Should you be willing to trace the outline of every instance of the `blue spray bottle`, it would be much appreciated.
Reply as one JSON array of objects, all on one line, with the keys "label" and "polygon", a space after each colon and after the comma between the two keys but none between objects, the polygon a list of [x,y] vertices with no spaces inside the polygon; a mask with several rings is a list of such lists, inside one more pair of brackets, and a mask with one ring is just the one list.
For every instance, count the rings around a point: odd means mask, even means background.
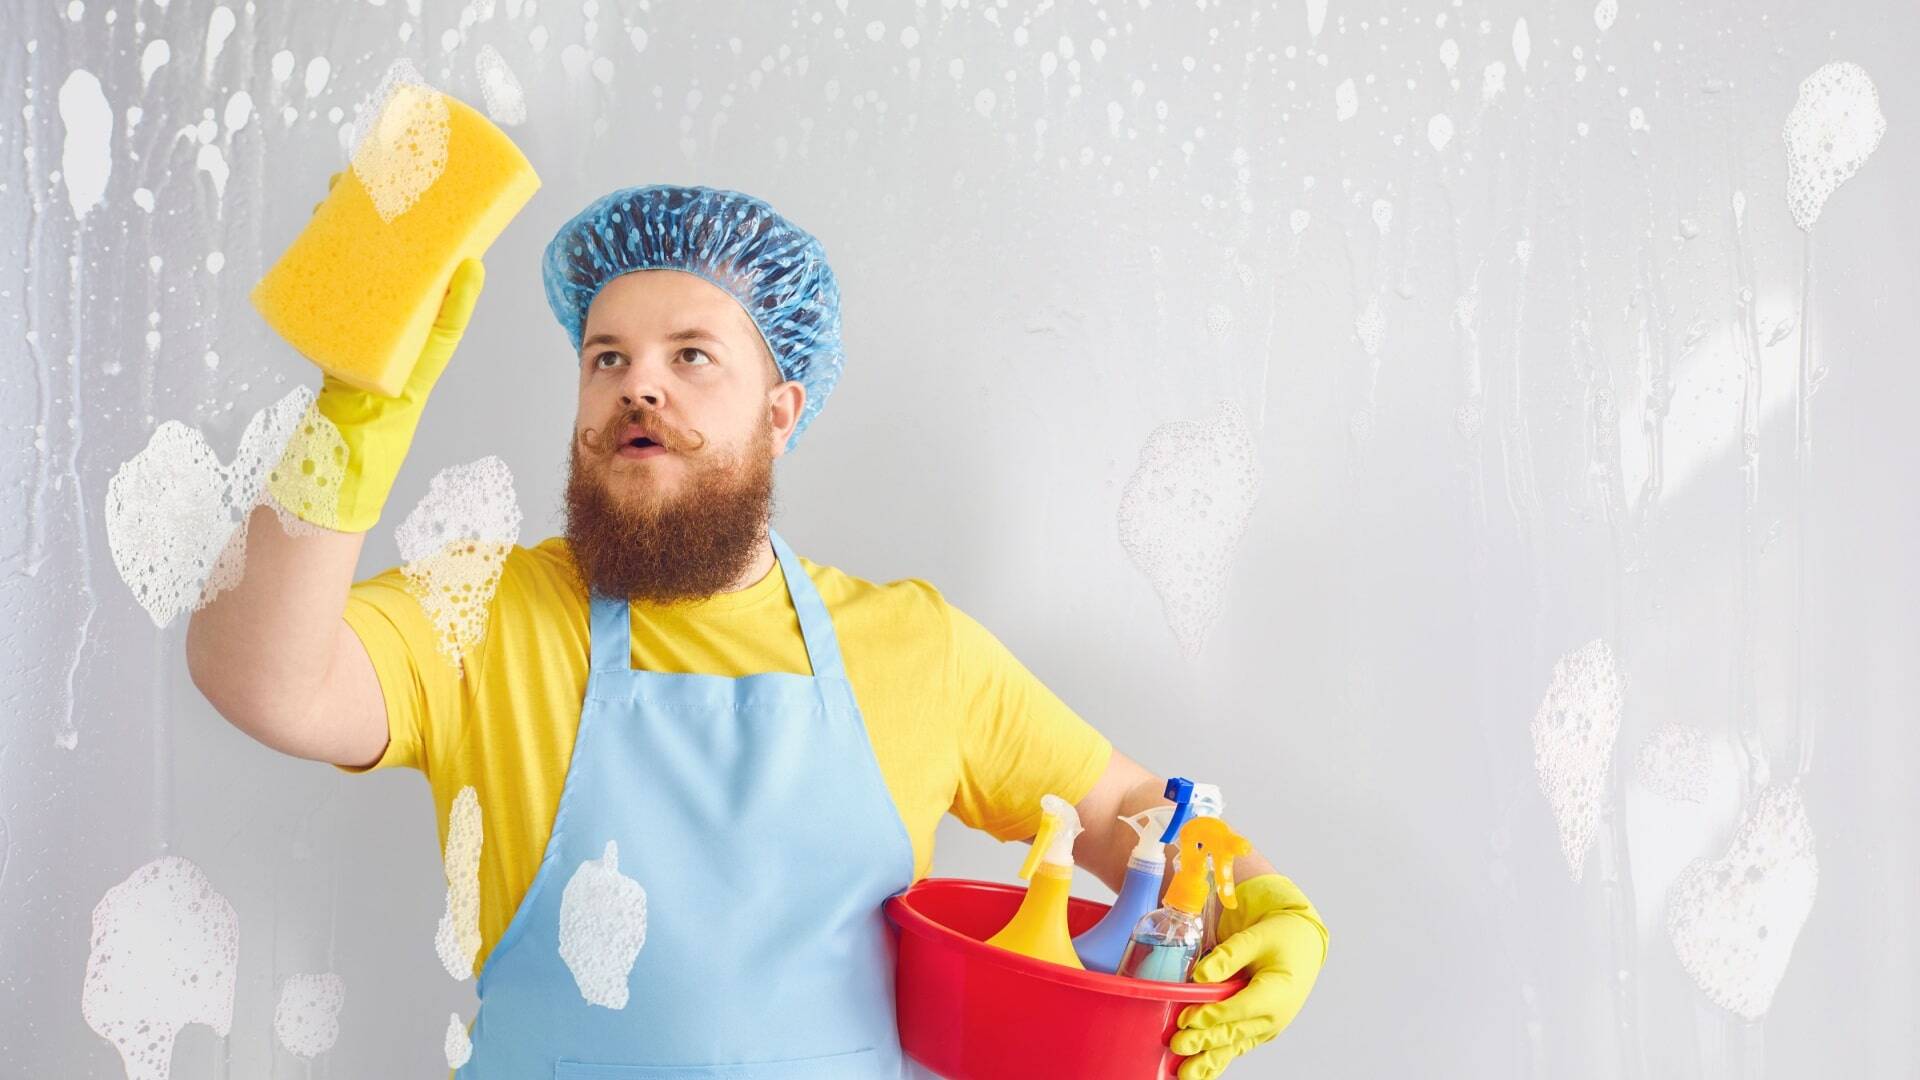
[{"label": "blue spray bottle", "polygon": [[1096,924],[1073,939],[1073,947],[1087,970],[1114,973],[1138,920],[1158,906],[1165,869],[1165,846],[1173,841],[1193,811],[1194,784],[1183,778],[1170,779],[1164,797],[1174,800],[1174,806],[1162,806],[1119,818],[1133,828],[1140,838],[1132,852],[1120,892],[1106,915]]}]

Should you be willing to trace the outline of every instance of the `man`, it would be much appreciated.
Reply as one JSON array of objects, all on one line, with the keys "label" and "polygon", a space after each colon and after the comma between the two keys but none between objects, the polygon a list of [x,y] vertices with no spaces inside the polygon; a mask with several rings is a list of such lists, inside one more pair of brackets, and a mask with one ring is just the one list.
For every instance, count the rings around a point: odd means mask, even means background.
[{"label": "man", "polygon": [[[437,632],[395,571],[350,584],[364,532],[376,522],[425,400],[469,320],[484,274],[472,259],[455,272],[430,341],[401,397],[382,400],[327,378],[316,406],[339,427],[348,452],[329,529],[284,531],[255,516],[242,583],[195,614],[187,641],[194,681],[228,720],[270,747],[351,770],[408,765],[430,778],[445,840],[455,796],[471,786],[482,810],[480,1000],[465,1077],[604,1076],[608,1065],[721,1066],[729,1077],[885,1077],[901,1071],[883,900],[928,873],[936,822],[946,812],[1003,840],[1033,838],[1047,792],[1075,802],[1085,829],[1074,848],[1078,863],[1117,889],[1135,838],[1117,819],[1163,802],[1164,781],[1117,751],[1024,668],[992,635],[921,580],[874,584],[796,555],[770,526],[773,464],[817,415],[842,368],[838,288],[819,243],[760,200],[725,190],[656,186],[619,190],[591,204],[556,234],[543,259],[548,302],[576,348],[579,393],[566,494],[566,536],[508,554],[481,640],[454,665],[437,652]],[[1286,1026],[1305,1000],[1324,958],[1326,931],[1307,899],[1258,854],[1237,860],[1240,902],[1195,978],[1218,982],[1247,969],[1253,981],[1231,1000],[1190,1010],[1173,1042],[1184,1080],[1203,1080]],[[647,935],[616,1007],[589,1002],[564,956],[561,904],[574,873],[616,850],[618,871],[646,889]]]}]

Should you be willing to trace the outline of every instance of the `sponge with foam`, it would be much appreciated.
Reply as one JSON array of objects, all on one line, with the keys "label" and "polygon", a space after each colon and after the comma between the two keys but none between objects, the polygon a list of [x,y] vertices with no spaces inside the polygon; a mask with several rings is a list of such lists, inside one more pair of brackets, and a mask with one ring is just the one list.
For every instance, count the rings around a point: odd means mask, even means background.
[{"label": "sponge with foam", "polygon": [[301,233],[251,291],[251,301],[272,329],[321,369],[351,386],[387,397],[399,395],[427,337],[455,269],[465,257],[480,257],[541,184],[528,160],[505,134],[468,105],[430,88],[404,84],[396,90],[355,154],[353,168],[342,176]]}]

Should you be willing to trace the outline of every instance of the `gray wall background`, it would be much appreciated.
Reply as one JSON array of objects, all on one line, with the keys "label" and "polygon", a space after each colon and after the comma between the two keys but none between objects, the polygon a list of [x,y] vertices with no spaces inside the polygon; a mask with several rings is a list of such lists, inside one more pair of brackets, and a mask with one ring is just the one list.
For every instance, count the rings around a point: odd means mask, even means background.
[{"label": "gray wall background", "polygon": [[[397,562],[391,531],[441,468],[498,453],[514,470],[528,544],[555,531],[573,389],[566,344],[541,300],[535,257],[557,224],[594,196],[630,182],[698,182],[759,193],[823,239],[845,290],[847,377],[780,477],[780,527],[802,552],[872,580],[924,576],[988,626],[1070,703],[1151,768],[1220,782],[1233,820],[1315,898],[1333,933],[1326,974],[1294,1029],[1233,1068],[1238,1077],[1912,1076],[1919,1072],[1914,667],[1920,505],[1912,444],[1920,222],[1911,199],[1920,23],[1911,4],[1641,4],[1587,4],[1169,3],[475,4],[8,3],[0,66],[4,467],[0,527],[0,1075],[119,1077],[119,1057],[80,1017],[92,905],[139,866],[166,853],[192,859],[239,912],[241,952],[231,1034],[189,1025],[174,1052],[174,1077],[437,1076],[448,1012],[471,1016],[472,986],[447,980],[431,949],[443,889],[427,787],[415,773],[353,779],[264,750],[221,722],[186,680],[183,618],[158,629],[117,575],[101,522],[107,482],[166,419],[193,425],[227,458],[250,414],[318,376],[262,326],[245,295],[345,162],[339,129],[395,56],[478,106],[477,52],[491,44],[522,83],[528,119],[511,129],[546,185],[494,248],[476,325],[438,390],[362,572]],[[1760,760],[1803,799],[1819,859],[1819,890],[1766,1015],[1749,1022],[1715,1005],[1681,966],[1666,928],[1671,887],[1689,861],[1726,851]],[[1262,480],[1203,649],[1183,652],[1154,586],[1119,543],[1120,498],[1157,426],[1211,417],[1223,399],[1243,413]],[[1617,659],[1625,690],[1597,839],[1577,882],[1563,855],[1529,731],[1560,659],[1599,639]],[[1877,85],[1886,137],[1807,233],[1788,216],[1782,130],[1802,79],[1833,59],[1858,62]],[[77,69],[95,75],[114,116],[110,171],[97,203],[76,216],[58,92]],[[273,1004],[289,973],[332,971],[347,984],[338,1045],[309,1063],[274,1043]],[[1644,740],[1670,723],[1696,730],[1710,750],[1697,803],[1657,795],[1633,766]],[[935,873],[1011,880],[1021,854],[947,823]],[[1806,447],[1793,434],[1801,351],[1820,371]],[[1748,356],[1763,374],[1751,441],[1741,436]],[[143,82],[140,59],[157,39],[171,56]],[[226,122],[244,89],[250,121]]]}]

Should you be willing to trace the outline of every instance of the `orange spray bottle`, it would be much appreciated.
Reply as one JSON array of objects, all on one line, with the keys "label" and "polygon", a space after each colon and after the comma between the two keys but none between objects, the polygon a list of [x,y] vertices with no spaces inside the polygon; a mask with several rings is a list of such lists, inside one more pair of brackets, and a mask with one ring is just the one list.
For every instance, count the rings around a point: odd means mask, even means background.
[{"label": "orange spray bottle", "polygon": [[1228,908],[1238,907],[1234,891],[1233,860],[1254,850],[1249,840],[1233,832],[1223,820],[1215,817],[1194,817],[1182,829],[1178,839],[1180,858],[1172,881],[1166,892],[1165,905],[1141,917],[1121,958],[1117,975],[1167,982],[1187,982],[1201,955],[1205,930],[1203,915],[1209,893],[1207,871],[1211,860],[1222,904]]}]

